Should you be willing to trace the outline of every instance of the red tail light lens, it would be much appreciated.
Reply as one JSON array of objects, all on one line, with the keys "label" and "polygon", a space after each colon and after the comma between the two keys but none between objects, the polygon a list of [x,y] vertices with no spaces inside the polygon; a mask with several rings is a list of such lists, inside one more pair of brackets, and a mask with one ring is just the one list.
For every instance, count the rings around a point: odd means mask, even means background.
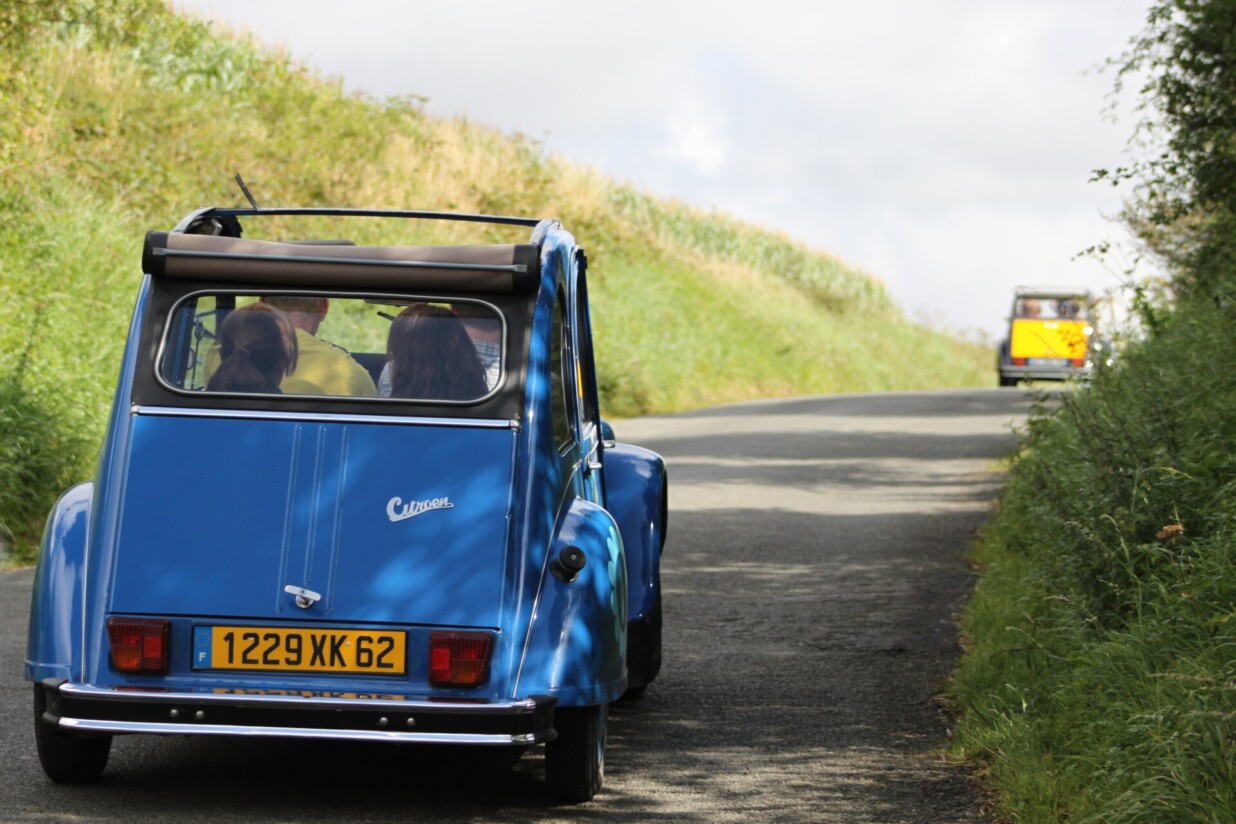
[{"label": "red tail light lens", "polygon": [[1016,366],[1026,366],[1027,358],[1023,358],[1013,357],[1012,360],[1012,364]]},{"label": "red tail light lens", "polygon": [[107,621],[107,628],[113,665],[119,672],[135,674],[163,674],[167,672],[169,623],[165,620],[113,618]]},{"label": "red tail light lens", "polygon": [[488,665],[491,648],[491,637],[488,633],[468,632],[444,632],[436,631],[430,633],[429,679],[430,685],[439,686],[472,687],[484,683],[488,676]]},{"label": "red tail light lens", "polygon": [[1072,366],[1078,368],[1082,368],[1085,363],[1084,359],[1072,359],[1071,362]]}]

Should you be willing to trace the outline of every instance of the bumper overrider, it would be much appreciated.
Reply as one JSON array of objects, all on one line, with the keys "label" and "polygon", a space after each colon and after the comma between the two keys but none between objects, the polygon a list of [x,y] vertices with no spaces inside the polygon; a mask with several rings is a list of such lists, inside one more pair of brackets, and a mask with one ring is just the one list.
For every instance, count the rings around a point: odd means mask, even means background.
[{"label": "bumper overrider", "polygon": [[554,739],[553,709],[557,699],[548,695],[507,702],[471,702],[464,700],[394,700],[387,698],[184,692],[180,693],[93,687],[50,678],[41,684],[46,694],[46,708],[41,722],[57,726],[63,732],[86,734],[160,734],[300,738],[387,742],[529,746]]}]

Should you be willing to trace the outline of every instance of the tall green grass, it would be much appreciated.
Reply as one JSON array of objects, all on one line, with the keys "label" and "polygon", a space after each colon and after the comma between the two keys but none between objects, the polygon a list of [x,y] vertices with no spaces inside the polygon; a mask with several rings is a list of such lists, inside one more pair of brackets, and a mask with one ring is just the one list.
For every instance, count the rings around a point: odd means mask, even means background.
[{"label": "tall green grass", "polygon": [[1152,338],[1130,349],[1122,365],[1030,420],[997,517],[988,527],[975,557],[985,571],[963,619],[968,649],[949,692],[961,714],[953,752],[984,766],[1001,815],[1022,822],[1220,822],[1236,820],[1236,451],[1236,371],[1226,368],[1236,356],[1236,306],[1231,299],[1236,273],[1230,270],[1216,300],[1197,299],[1156,320]]},{"label": "tall green grass", "polygon": [[[431,119],[414,96],[385,100],[353,95],[275,50],[170,12],[160,0],[0,1],[0,533],[18,563],[29,561],[45,513],[65,485],[89,477],[111,396],[138,278],[140,247],[146,229],[168,229],[192,208],[242,202],[231,175],[239,170],[263,205],[320,205],[524,214],[561,218],[588,250],[604,415],[616,417],[761,396],[992,383],[990,352],[906,322],[876,280],[833,257],[734,220],[650,196],[548,155],[533,141],[454,119]],[[357,242],[445,243],[513,240],[508,228],[426,222],[395,236],[368,225],[351,232]],[[292,230],[289,222],[272,221],[267,231],[281,237]]]},{"label": "tall green grass", "polygon": [[124,338],[132,298],[118,297],[132,292],[137,280],[128,264],[130,251],[114,243],[126,224],[115,211],[80,194],[64,181],[46,181],[17,202],[11,197],[5,201],[0,234],[0,541],[14,545],[19,559],[36,542],[51,501],[69,485],[85,478],[94,456],[115,378],[118,356],[115,342]]}]

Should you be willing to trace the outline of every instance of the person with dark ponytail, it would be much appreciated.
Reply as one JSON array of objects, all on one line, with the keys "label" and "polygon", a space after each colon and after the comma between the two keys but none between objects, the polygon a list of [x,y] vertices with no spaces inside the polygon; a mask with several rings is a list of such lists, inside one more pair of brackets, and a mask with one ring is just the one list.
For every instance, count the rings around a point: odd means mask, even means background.
[{"label": "person with dark ponytail", "polygon": [[407,307],[393,320],[388,337],[387,354],[391,375],[391,397],[436,400],[470,400],[482,397],[488,392],[484,370],[478,358],[476,350],[460,318],[448,308],[419,302]]},{"label": "person with dark ponytail", "polygon": [[281,393],[280,382],[295,369],[297,358],[297,345],[293,327],[284,313],[266,304],[258,302],[231,312],[220,326],[219,337],[221,361],[208,382],[206,390],[215,392]]}]

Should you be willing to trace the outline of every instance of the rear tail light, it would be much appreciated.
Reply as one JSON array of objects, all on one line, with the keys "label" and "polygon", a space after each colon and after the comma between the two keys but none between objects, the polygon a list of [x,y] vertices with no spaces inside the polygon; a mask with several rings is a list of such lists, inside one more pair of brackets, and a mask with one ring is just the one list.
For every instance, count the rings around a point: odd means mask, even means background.
[{"label": "rear tail light", "polygon": [[1026,366],[1027,358],[1023,358],[1013,357],[1012,360],[1012,364],[1016,366]]},{"label": "rear tail light", "polygon": [[169,623],[163,620],[143,619],[113,618],[106,622],[113,666],[120,672],[134,674],[163,674],[167,672]]},{"label": "rear tail light", "polygon": [[488,633],[478,632],[446,632],[436,631],[430,633],[429,680],[431,685],[440,686],[473,687],[484,683],[488,677],[488,666],[492,640]]},{"label": "rear tail light", "polygon": [[1084,359],[1072,359],[1071,362],[1072,366],[1078,368],[1082,368],[1085,363]]}]

